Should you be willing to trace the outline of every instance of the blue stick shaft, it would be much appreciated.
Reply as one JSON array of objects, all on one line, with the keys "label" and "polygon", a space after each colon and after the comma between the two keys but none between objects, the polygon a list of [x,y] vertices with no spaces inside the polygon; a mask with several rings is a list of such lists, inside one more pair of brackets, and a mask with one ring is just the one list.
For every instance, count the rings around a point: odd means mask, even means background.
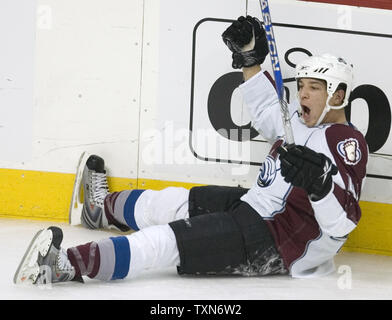
[{"label": "blue stick shaft", "polygon": [[288,108],[287,104],[284,99],[284,88],[282,75],[275,38],[272,26],[272,21],[270,12],[269,7],[268,0],[259,0],[260,5],[261,9],[267,38],[269,46],[270,55],[271,61],[278,97],[280,102],[283,125],[285,131],[286,139],[287,144],[295,144],[294,139],[293,132],[291,126],[290,117]]},{"label": "blue stick shaft", "polygon": [[277,47],[273,30],[272,26],[272,22],[269,7],[267,0],[260,0],[260,4],[266,33],[269,46],[270,55],[272,67],[276,84],[276,88],[278,93],[279,99],[283,99],[283,95],[284,89],[281,68],[278,55]]}]

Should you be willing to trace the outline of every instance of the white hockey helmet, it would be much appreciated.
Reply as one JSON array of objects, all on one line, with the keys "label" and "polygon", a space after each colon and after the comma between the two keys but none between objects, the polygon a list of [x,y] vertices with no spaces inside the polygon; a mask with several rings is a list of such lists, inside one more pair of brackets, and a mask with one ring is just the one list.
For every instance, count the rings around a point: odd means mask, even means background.
[{"label": "white hockey helmet", "polygon": [[[301,78],[312,78],[324,80],[326,81],[328,97],[326,105],[316,125],[319,125],[327,113],[331,109],[341,109],[348,105],[349,99],[353,84],[353,65],[348,63],[342,58],[327,53],[320,56],[312,56],[303,61],[296,66],[296,73],[295,77],[297,81]],[[345,85],[345,97],[343,103],[339,106],[332,106],[328,104],[330,99],[341,84]]]}]

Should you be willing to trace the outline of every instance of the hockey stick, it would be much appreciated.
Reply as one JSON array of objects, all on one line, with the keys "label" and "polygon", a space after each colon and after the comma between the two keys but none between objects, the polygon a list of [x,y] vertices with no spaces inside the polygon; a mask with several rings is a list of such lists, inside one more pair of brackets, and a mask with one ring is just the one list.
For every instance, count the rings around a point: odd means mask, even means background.
[{"label": "hockey stick", "polygon": [[268,0],[259,0],[263,18],[266,33],[269,46],[270,55],[274,77],[276,85],[276,88],[280,104],[280,109],[282,117],[283,125],[286,137],[286,141],[289,145],[295,143],[292,129],[290,120],[290,116],[287,103],[284,99],[284,88],[281,70],[277,49],[275,38],[272,26],[272,22],[269,7]]}]

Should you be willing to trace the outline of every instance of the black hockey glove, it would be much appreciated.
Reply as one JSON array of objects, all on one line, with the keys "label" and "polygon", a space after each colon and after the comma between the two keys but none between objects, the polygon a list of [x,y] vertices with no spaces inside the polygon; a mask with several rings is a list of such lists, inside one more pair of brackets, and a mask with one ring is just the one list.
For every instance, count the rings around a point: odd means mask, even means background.
[{"label": "black hockey glove", "polygon": [[[233,61],[231,66],[235,69],[239,69],[243,67],[250,67],[258,64],[262,64],[269,52],[268,42],[264,28],[263,23],[254,17],[249,16],[245,17],[241,16],[236,20],[222,33],[222,38],[224,42],[233,53],[232,56]],[[254,44],[251,43],[254,34]],[[244,46],[251,45],[248,49]]]},{"label": "black hockey glove", "polygon": [[299,145],[291,145],[286,147],[279,147],[276,151],[280,154],[281,168],[281,173],[285,181],[292,184],[294,186],[302,188],[306,190],[312,201],[318,201],[325,197],[330,191],[332,187],[332,176],[338,173],[338,171],[336,167],[329,158],[322,153],[317,153],[309,148]]}]

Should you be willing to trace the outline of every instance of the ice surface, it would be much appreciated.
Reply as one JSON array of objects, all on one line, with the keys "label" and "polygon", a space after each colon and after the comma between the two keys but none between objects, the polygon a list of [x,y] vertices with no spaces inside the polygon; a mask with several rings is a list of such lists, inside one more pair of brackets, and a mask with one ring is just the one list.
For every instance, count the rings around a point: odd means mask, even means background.
[{"label": "ice surface", "polygon": [[133,300],[220,300],[323,299],[392,299],[392,257],[345,252],[339,253],[335,260],[337,269],[336,273],[323,278],[313,279],[293,279],[286,275],[259,277],[223,276],[217,277],[186,277],[177,275],[176,268],[169,268],[161,270],[148,270],[138,277],[134,279],[103,282],[86,278],[84,284],[74,282],[45,286],[20,286],[14,285],[12,280],[16,269],[32,237],[39,229],[54,225],[61,227],[64,233],[63,247],[65,248],[108,237],[119,235],[113,232],[90,230],[61,223],[6,219],[0,219],[0,249],[1,254],[0,291],[0,299],[54,299],[67,299],[78,300],[83,299],[102,300],[122,299]]}]

